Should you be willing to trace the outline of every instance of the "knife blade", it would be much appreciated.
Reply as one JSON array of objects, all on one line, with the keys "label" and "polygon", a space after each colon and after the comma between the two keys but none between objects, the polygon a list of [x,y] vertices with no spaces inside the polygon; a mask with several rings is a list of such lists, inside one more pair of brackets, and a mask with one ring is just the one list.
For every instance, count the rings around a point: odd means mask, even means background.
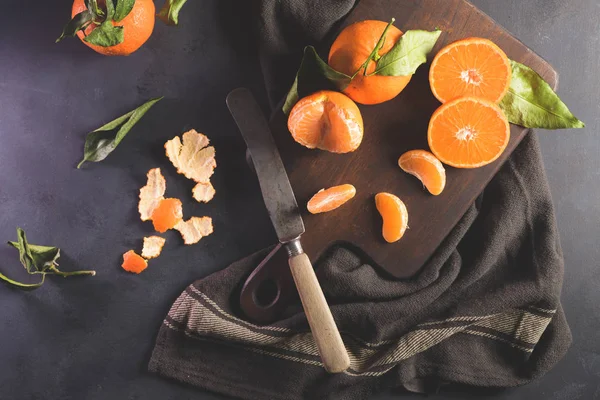
[{"label": "knife blade", "polygon": [[305,231],[299,208],[285,169],[269,127],[260,107],[254,98],[251,92],[243,88],[232,91],[227,98],[227,105],[244,139],[249,150],[267,210],[280,243],[288,243],[300,237]]},{"label": "knife blade", "polygon": [[300,238],[305,230],[301,215],[291,185],[268,124],[258,104],[249,90],[242,88],[230,92],[225,101],[248,147],[259,181],[265,205],[280,242],[284,245],[288,253],[289,265],[310,327],[325,369],[329,372],[336,373],[345,371],[350,365],[349,357],[309,258],[302,249]]}]

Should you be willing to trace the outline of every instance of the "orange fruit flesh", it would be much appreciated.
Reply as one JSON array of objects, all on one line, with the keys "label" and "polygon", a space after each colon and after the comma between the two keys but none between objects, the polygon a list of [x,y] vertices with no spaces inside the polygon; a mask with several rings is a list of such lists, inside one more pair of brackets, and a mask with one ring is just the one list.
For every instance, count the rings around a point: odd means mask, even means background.
[{"label": "orange fruit flesh", "polygon": [[183,218],[182,204],[180,200],[173,198],[168,198],[162,200],[158,206],[153,212],[151,217],[154,227],[157,232],[163,233],[170,229],[174,228]]},{"label": "orange fruit flesh", "polygon": [[486,100],[475,98],[461,98],[442,105],[433,115],[430,121],[428,131],[428,141],[431,150],[439,160],[446,164],[459,168],[474,168],[486,165],[494,161],[502,154],[510,139],[510,128],[507,118],[499,107],[495,104]]},{"label": "orange fruit flesh", "polygon": [[383,220],[383,224],[382,233],[385,240],[389,243],[394,243],[402,238],[408,226],[408,213],[405,204],[395,195],[388,193],[378,193],[375,197],[376,207]]},{"label": "orange fruit flesh", "polygon": [[308,211],[313,214],[321,213],[331,211],[339,207],[347,202],[355,196],[356,190],[354,186],[349,184],[345,184],[343,185],[335,186],[328,189],[323,189],[315,194],[309,201],[307,205]]},{"label": "orange fruit flesh", "polygon": [[[386,27],[386,22],[374,20],[365,20],[350,25],[341,32],[331,46],[328,61],[331,67],[350,76],[354,75],[367,59],[373,50]],[[376,70],[376,61],[371,61],[367,68],[367,77],[364,73],[364,69],[360,71],[344,91],[344,93],[357,102],[363,104],[378,104],[389,100],[397,96],[406,86],[410,82],[411,76],[396,76],[368,75]],[[378,54],[382,56],[392,49],[395,44],[402,35],[402,31],[391,25],[386,34],[384,43]]]},{"label": "orange fruit flesh", "polygon": [[440,195],[444,188],[446,183],[446,177],[445,170],[442,164],[434,155],[427,151],[423,150],[413,150],[405,153],[399,158],[398,163],[401,169],[410,174],[418,178],[432,195]]},{"label": "orange fruit flesh", "polygon": [[[85,29],[85,34],[80,31],[76,33],[84,44],[101,54],[108,55],[128,55],[134,52],[146,42],[151,35],[153,31],[155,20],[155,6],[153,0],[136,0],[134,6],[129,14],[123,20],[111,23],[116,26],[123,26],[123,32],[124,38],[123,42],[114,46],[105,47],[94,45],[83,40],[91,31],[95,29],[95,25],[92,24]],[[84,0],[74,0],[72,8],[72,17],[87,9]],[[104,1],[98,1],[100,6],[104,6]]]},{"label": "orange fruit flesh", "polygon": [[461,97],[469,96],[483,98],[496,103],[500,102],[507,92],[509,88],[512,75],[510,62],[505,53],[495,44],[487,39],[475,38],[469,38],[452,43],[441,50],[433,60],[430,70],[430,83],[433,94],[442,103]]},{"label": "orange fruit flesh", "polygon": [[138,274],[147,268],[147,261],[139,255],[132,250],[130,250],[123,255],[123,259],[122,268],[126,271]]},{"label": "orange fruit flesh", "polygon": [[360,111],[354,102],[346,96],[340,93],[331,91],[320,91],[301,99],[291,110],[288,120],[288,128],[294,139],[303,146],[310,148],[317,148],[336,153],[346,153],[356,150],[362,141],[363,135],[363,121]]}]

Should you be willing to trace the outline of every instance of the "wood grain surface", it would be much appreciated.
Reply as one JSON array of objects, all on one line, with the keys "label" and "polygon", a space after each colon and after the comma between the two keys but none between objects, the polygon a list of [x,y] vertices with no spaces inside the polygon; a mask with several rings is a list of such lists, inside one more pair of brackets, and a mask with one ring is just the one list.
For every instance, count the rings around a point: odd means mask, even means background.
[{"label": "wood grain surface", "polygon": [[[447,185],[441,196],[431,196],[417,179],[401,171],[396,162],[400,155],[410,149],[427,149],[427,127],[431,115],[440,104],[432,95],[428,80],[429,63],[419,68],[406,89],[392,101],[374,106],[360,106],[365,125],[364,139],[359,149],[351,154],[332,154],[324,151],[307,149],[294,142],[286,128],[286,116],[278,112],[272,121],[272,128],[299,204],[303,210],[306,232],[302,239],[305,250],[315,260],[334,242],[348,242],[360,248],[377,264],[396,277],[406,278],[415,274],[426,262],[528,131],[520,127],[512,126],[510,143],[500,159],[486,167],[467,170],[447,167]],[[552,67],[490,18],[464,0],[435,0],[374,2],[363,0],[344,23],[344,27],[356,21],[368,19],[388,20],[392,17],[396,18],[396,26],[402,30],[440,28],[443,32],[432,54],[447,44],[459,39],[474,36],[488,38],[498,44],[510,58],[530,66],[539,73],[555,88],[558,76]],[[374,195],[382,191],[391,192],[404,200],[409,212],[409,230],[399,242],[392,244],[385,243],[381,234],[381,220],[375,208]],[[339,209],[326,214],[312,215],[306,211],[306,203],[314,193],[322,188],[346,183],[353,184],[357,190],[356,198]]]},{"label": "wood grain surface", "polygon": [[[357,151],[347,154],[336,154],[304,148],[293,140],[287,128],[287,118],[280,110],[272,118],[271,127],[303,215],[306,231],[302,238],[303,247],[314,263],[333,243],[347,243],[362,251],[365,258],[397,278],[409,278],[415,275],[431,256],[526,134],[529,130],[511,125],[511,138],[506,150],[498,160],[487,166],[475,169],[456,169],[446,165],[447,183],[444,192],[438,196],[431,196],[417,179],[401,171],[397,163],[399,156],[410,149],[427,149],[427,128],[431,115],[440,105],[431,92],[428,80],[429,63],[420,67],[405,90],[392,101],[372,106],[359,105],[364,120],[365,132],[363,142]],[[392,17],[396,18],[395,26],[402,30],[440,28],[443,32],[432,54],[451,42],[468,37],[481,37],[490,39],[500,46],[510,58],[532,67],[556,89],[558,81],[557,73],[550,65],[488,16],[465,0],[392,0],[385,2],[362,0],[343,23],[340,28],[361,20],[374,19],[389,21]],[[381,233],[382,221],[375,208],[374,195],[383,191],[393,193],[404,201],[409,212],[408,230],[399,242],[392,244],[385,242]],[[354,185],[357,190],[356,197],[344,206],[330,213],[313,215],[306,211],[306,204],[312,195],[322,188],[346,183]],[[269,278],[279,281],[290,280],[280,275],[288,274],[286,266],[274,262],[274,258],[261,266],[261,270],[255,272],[244,290],[255,290],[261,280]],[[260,318],[261,310],[248,304],[251,316]],[[325,60],[331,43],[323,43],[321,54]],[[278,302],[283,303],[287,294],[281,293]],[[272,304],[277,308],[283,304]]]}]

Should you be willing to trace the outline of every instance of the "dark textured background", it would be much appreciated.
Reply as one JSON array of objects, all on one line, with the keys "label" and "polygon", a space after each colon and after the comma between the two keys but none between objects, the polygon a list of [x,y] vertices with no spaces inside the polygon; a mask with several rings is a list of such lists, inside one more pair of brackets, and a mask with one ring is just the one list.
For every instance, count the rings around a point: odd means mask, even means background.
[{"label": "dark textured background", "polygon": [[[15,226],[23,226],[33,243],[58,245],[63,251],[61,266],[66,270],[91,267],[99,272],[95,278],[52,278],[39,290],[27,293],[0,284],[0,399],[223,399],[145,372],[155,334],[172,301],[188,283],[275,241],[255,180],[245,165],[243,143],[225,107],[224,98],[230,89],[245,84],[260,94],[261,79],[247,18],[249,10],[240,9],[241,1],[189,1],[180,18],[180,28],[169,28],[158,22],[149,42],[129,58],[101,57],[74,39],[53,44],[69,14],[71,1],[3,0],[0,22],[0,186],[0,242],[16,239]],[[450,394],[429,397],[433,399],[476,397],[495,399],[600,399],[600,245],[599,156],[600,81],[597,74],[600,63],[600,4],[595,0],[474,0],[477,5],[553,64],[560,73],[560,95],[575,113],[588,124],[586,129],[576,131],[538,132],[554,200],[565,258],[564,306],[575,342],[564,360],[544,378],[525,387],[498,392],[470,391],[471,396],[453,387]],[[137,196],[148,168],[161,167],[167,180],[167,195],[182,198],[186,215],[211,215],[216,233],[193,247],[184,246],[176,232],[169,232],[163,255],[138,277],[120,270],[121,254],[129,248],[140,249],[143,236],[151,232],[151,225],[139,222]],[[191,127],[208,134],[217,149],[218,166],[213,180],[218,194],[208,206],[191,201],[192,183],[176,173],[163,154],[163,142]],[[87,132],[159,94],[166,96],[138,124],[113,155],[102,163],[75,170]],[[0,244],[0,271],[24,279],[16,252]],[[376,399],[392,399],[398,394],[384,394]],[[402,395],[410,399],[422,396]]]}]

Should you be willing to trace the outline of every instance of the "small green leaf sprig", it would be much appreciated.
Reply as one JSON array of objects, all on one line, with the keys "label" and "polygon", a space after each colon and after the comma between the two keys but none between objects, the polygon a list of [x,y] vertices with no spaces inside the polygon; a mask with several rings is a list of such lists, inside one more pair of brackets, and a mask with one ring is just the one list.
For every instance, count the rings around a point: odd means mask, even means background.
[{"label": "small green leaf sprig", "polygon": [[[110,47],[122,43],[124,39],[123,26],[112,24],[122,21],[131,11],[135,4],[135,0],[106,0],[104,8],[99,5],[97,0],[85,0],[86,9],[73,17],[65,26],[62,33],[56,41],[57,43],[66,37],[74,37],[80,31],[84,32],[85,36],[83,40],[91,44],[103,47]],[[85,30],[91,25],[96,25],[96,28],[86,35]]]},{"label": "small green leaf sprig", "polygon": [[97,273],[92,270],[71,271],[67,272],[59,270],[57,261],[60,256],[60,249],[56,247],[44,246],[29,244],[27,240],[25,232],[21,228],[17,228],[17,234],[18,238],[16,242],[10,241],[7,243],[19,251],[20,260],[27,273],[31,275],[41,275],[41,280],[36,283],[23,283],[9,278],[0,272],[0,279],[13,286],[23,289],[35,289],[43,285],[46,275],[56,275],[64,277],[88,275],[93,276]]}]

